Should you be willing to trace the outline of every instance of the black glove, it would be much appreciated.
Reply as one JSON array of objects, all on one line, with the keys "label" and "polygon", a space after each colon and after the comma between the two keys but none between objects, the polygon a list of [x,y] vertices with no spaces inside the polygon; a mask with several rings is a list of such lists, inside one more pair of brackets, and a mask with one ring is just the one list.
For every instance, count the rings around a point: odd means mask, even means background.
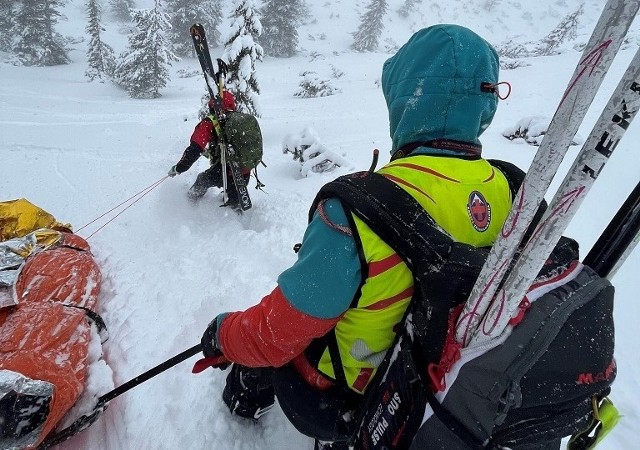
[{"label": "black glove", "polygon": [[217,333],[218,325],[224,317],[224,315],[220,315],[213,320],[207,327],[202,337],[201,341],[202,351],[205,358],[198,360],[194,365],[192,372],[195,373],[199,373],[209,367],[217,368],[223,370],[231,364],[225,357],[219,347],[217,341]]},{"label": "black glove", "polygon": [[202,350],[205,357],[215,357],[220,356],[223,354],[218,345],[217,337],[218,323],[222,321],[222,317],[218,316],[213,320],[211,321],[204,332],[201,340]]}]

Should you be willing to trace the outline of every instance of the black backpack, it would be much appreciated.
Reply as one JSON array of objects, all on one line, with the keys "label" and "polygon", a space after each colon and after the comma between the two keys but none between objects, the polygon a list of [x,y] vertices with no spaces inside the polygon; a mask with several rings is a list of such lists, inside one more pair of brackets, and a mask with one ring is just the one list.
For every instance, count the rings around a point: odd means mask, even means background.
[{"label": "black backpack", "polygon": [[[333,436],[334,440],[350,441],[358,449],[455,449],[508,447],[523,449],[559,446],[560,439],[588,428],[594,416],[593,402],[606,396],[615,377],[613,322],[613,286],[585,266],[573,280],[552,290],[535,301],[509,337],[497,347],[476,355],[455,369],[458,375],[440,401],[432,392],[429,370],[440,362],[450,324],[450,312],[465,302],[490,250],[455,242],[439,229],[427,212],[402,188],[377,173],[363,172],[342,177],[322,187],[313,206],[325,198],[338,197],[346,211],[354,213],[401,256],[414,275],[414,295],[402,322],[403,326],[369,386],[354,419],[341,427],[342,434]],[[563,236],[539,277],[546,279],[575,267],[578,256],[577,242]],[[515,193],[525,173],[509,163],[490,161],[503,172]]]}]

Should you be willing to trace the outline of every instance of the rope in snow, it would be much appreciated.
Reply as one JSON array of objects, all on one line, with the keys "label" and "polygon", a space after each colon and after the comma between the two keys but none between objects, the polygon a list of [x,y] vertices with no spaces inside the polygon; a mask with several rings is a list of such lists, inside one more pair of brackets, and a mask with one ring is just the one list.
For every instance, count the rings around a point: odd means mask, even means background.
[{"label": "rope in snow", "polygon": [[158,186],[170,176],[167,175],[127,199],[85,225],[78,229],[76,233],[82,230],[105,216],[109,214],[118,208],[137,197],[137,199],[127,206],[121,211],[96,230],[90,235],[86,239],[88,240],[107,225],[114,220],[125,211],[136,203],[146,195]]}]

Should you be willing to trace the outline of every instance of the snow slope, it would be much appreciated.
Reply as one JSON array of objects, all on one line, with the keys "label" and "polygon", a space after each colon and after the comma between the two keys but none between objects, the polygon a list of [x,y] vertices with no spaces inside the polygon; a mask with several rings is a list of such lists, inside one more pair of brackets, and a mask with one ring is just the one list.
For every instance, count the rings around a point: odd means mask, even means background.
[{"label": "snow slope", "polygon": [[[241,217],[219,206],[220,194],[214,189],[196,206],[187,203],[185,194],[198,172],[208,167],[203,158],[187,173],[165,181],[88,239],[105,275],[100,311],[111,333],[104,350],[117,386],[197,343],[208,322],[219,312],[242,309],[255,303],[275,286],[277,275],[296,259],[291,247],[301,240],[309,205],[319,187],[341,174],[368,168],[373,148],[381,149],[381,164],[387,162],[390,143],[385,104],[377,82],[387,53],[353,54],[347,48],[365,2],[331,1],[312,5],[318,19],[301,27],[301,55],[288,59],[266,58],[258,67],[262,93],[260,99],[267,168],[259,170],[266,192],[251,190],[254,209]],[[84,42],[71,52],[72,65],[46,68],[23,68],[0,63],[0,199],[24,197],[79,228],[158,181],[179,158],[194,127],[203,87],[202,77],[173,78],[158,100],[133,100],[109,83],[88,83],[83,75],[85,68]],[[211,370],[196,376],[189,372],[195,356],[112,401],[102,419],[59,449],[312,449],[312,441],[293,430],[277,407],[258,426],[230,416],[220,399],[226,373]],[[466,24],[495,43],[519,35],[525,40],[542,38],[575,4],[561,0],[539,0],[535,3],[497,0],[490,15],[472,0],[450,0],[446,6],[424,0],[412,18],[402,19],[394,12],[403,2],[391,1],[384,36],[401,45],[415,29],[442,21]],[[552,115],[580,55],[574,51],[563,55],[529,60],[530,66],[502,72],[501,79],[511,81],[514,93],[501,104],[493,124],[482,138],[486,157],[508,159],[526,170],[537,148],[504,139],[500,134],[526,115]],[[640,251],[635,251],[613,280],[617,289],[616,332],[619,374],[611,396],[625,417],[600,448],[607,449],[633,448],[638,440],[640,372],[634,333],[640,305],[635,301],[639,286]],[[633,123],[567,233],[580,241],[584,255],[640,177],[634,148],[640,137],[640,127]],[[307,126],[316,131],[327,148],[345,158],[350,163],[329,174],[300,175],[300,165],[280,150],[285,135],[301,132]],[[310,69],[328,77],[333,65],[345,73],[335,83],[343,92],[326,98],[302,99],[293,97],[302,71]],[[616,59],[579,133],[585,138],[638,45],[628,44]],[[84,36],[82,1],[69,2],[59,30],[68,36]],[[578,40],[586,41],[600,11],[602,1],[587,1]],[[107,23],[106,39],[120,52],[127,41],[119,25]],[[172,66],[172,73],[197,70],[197,60],[186,59]],[[86,238],[116,214],[118,210],[79,232]]]}]

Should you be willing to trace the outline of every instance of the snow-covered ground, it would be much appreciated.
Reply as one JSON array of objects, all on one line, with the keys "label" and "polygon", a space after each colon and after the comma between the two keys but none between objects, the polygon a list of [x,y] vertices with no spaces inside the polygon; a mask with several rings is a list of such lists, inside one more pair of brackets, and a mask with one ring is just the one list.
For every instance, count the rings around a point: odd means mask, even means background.
[{"label": "snow-covered ground", "polygon": [[[381,165],[388,161],[389,140],[386,107],[377,82],[387,53],[355,54],[347,50],[350,31],[355,31],[363,2],[331,1],[313,6],[319,20],[300,29],[302,54],[290,59],[265,58],[258,66],[266,167],[258,172],[266,192],[251,189],[254,208],[242,217],[220,206],[220,193],[213,188],[197,206],[186,200],[187,189],[207,163],[203,157],[188,173],[166,180],[88,240],[103,271],[104,281],[99,310],[109,327],[110,340],[104,344],[105,357],[113,371],[116,386],[198,343],[206,324],[219,312],[242,309],[257,302],[274,287],[278,274],[296,260],[292,247],[301,240],[310,203],[320,186],[340,175],[369,167],[373,148],[381,149]],[[86,68],[83,42],[71,54],[73,64],[49,68],[0,66],[0,200],[25,197],[78,229],[161,179],[187,146],[204,88],[202,77],[173,78],[158,100],[133,100],[110,83],[88,83],[83,74]],[[226,373],[211,370],[195,376],[190,371],[195,356],[112,401],[103,417],[83,433],[61,445],[60,449],[312,449],[312,440],[300,435],[277,408],[256,425],[230,416],[220,399]],[[502,72],[501,79],[512,83],[513,95],[501,103],[493,124],[483,136],[484,156],[510,160],[526,170],[537,148],[504,138],[501,133],[528,115],[552,116],[579,57],[578,51],[558,56],[530,59],[530,66]],[[571,9],[565,1],[540,0],[535,4],[497,1],[493,16],[485,15],[473,0],[456,0],[444,7],[427,1],[420,3],[420,13],[403,20],[395,13],[401,1],[391,2],[385,34],[401,45],[412,30],[438,21],[462,23],[497,42],[521,33],[538,40]],[[635,448],[638,439],[640,375],[635,329],[640,310],[636,295],[640,290],[640,253],[638,249],[616,275],[616,352],[619,374],[611,396],[625,417],[602,445],[603,449]],[[640,177],[636,153],[640,126],[633,123],[566,233],[579,240],[584,256]],[[282,152],[282,141],[288,134],[300,132],[311,126],[327,148],[349,162],[332,173],[300,175],[300,164]],[[307,99],[293,98],[303,69],[329,76],[332,64],[345,74],[334,82],[343,92],[330,97]],[[617,57],[578,134],[585,138],[637,47],[628,43]],[[66,8],[67,21],[59,25],[65,35],[83,36],[82,1],[74,0]],[[586,41],[602,7],[600,1],[587,1],[581,37]],[[172,73],[199,68],[196,59],[186,59],[172,66]],[[87,238],[120,209],[78,233]],[[107,29],[115,36],[119,27],[107,22]],[[575,156],[579,147],[572,147],[568,156]]]}]

